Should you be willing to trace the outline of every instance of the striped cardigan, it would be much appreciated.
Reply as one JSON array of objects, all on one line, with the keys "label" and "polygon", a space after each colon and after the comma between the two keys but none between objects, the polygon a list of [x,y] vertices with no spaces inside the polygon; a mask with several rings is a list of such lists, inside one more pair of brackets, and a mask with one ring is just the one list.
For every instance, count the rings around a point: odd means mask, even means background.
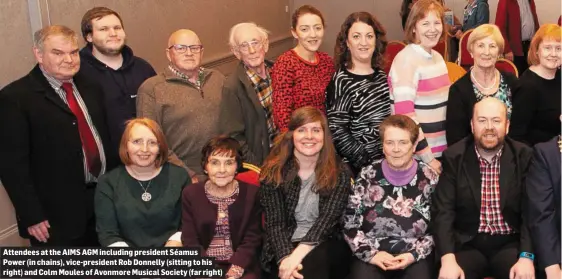
[{"label": "striped cardigan", "polygon": [[393,60],[388,80],[390,89],[391,107],[393,114],[406,114],[419,123],[421,130],[418,145],[416,149],[418,155],[427,163],[436,157],[441,157],[442,152],[446,149],[445,122],[449,88],[451,84],[445,62],[442,56],[433,49],[430,55],[421,46],[414,44],[408,44]]}]

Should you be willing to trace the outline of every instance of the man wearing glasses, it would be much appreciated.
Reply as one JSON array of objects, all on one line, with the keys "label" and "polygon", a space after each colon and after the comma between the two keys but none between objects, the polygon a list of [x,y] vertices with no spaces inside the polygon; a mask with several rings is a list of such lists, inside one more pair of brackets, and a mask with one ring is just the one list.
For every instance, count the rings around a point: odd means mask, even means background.
[{"label": "man wearing glasses", "polygon": [[273,139],[277,133],[277,129],[273,121],[272,112],[272,89],[270,73],[273,63],[264,59],[269,46],[268,37],[268,31],[254,23],[239,23],[231,28],[229,38],[229,44],[233,53],[240,61],[236,71],[228,77],[222,92],[221,113],[219,120],[221,133],[228,134],[236,139],[241,143],[244,161],[257,165],[261,165],[268,154]]},{"label": "man wearing glasses", "polygon": [[219,134],[218,124],[221,96],[221,92],[225,79],[224,75],[215,70],[202,68],[201,64],[204,48],[197,34],[190,30],[180,29],[172,34],[169,39],[166,54],[170,63],[163,72],[145,81],[139,89],[137,99],[137,116],[154,119],[162,128],[171,151],[171,155],[180,159],[186,167],[195,181],[205,179],[201,165],[201,149],[209,139]]}]

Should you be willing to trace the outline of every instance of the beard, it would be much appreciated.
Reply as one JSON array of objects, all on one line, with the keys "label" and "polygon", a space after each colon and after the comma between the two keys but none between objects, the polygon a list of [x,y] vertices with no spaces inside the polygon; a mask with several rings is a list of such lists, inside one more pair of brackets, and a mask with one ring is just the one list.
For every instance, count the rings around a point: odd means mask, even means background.
[{"label": "beard", "polygon": [[123,42],[119,47],[115,48],[109,48],[105,47],[102,45],[95,42],[93,42],[93,47],[96,48],[97,51],[104,55],[109,56],[115,56],[121,54],[121,52],[125,46],[126,43],[124,39]]},{"label": "beard", "polygon": [[[505,134],[501,136],[495,131],[486,130],[480,137],[475,137],[476,146],[486,151],[493,151],[497,150],[502,146],[503,146],[505,138]],[[495,136],[491,139],[487,139],[486,136],[488,135],[492,135]]]}]

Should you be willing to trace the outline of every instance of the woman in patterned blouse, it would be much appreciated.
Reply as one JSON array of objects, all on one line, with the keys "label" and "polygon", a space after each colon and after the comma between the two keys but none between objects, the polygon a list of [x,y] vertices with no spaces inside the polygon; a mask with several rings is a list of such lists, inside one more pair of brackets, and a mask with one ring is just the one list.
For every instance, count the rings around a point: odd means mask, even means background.
[{"label": "woman in patterned blouse", "polygon": [[504,45],[504,39],[498,27],[491,24],[483,24],[473,30],[468,39],[467,44],[468,51],[474,59],[474,66],[462,77],[453,84],[449,90],[449,96],[447,105],[449,108],[446,113],[446,133],[447,143],[449,146],[459,141],[468,136],[472,136],[470,121],[472,117],[474,104],[484,98],[491,97],[497,98],[507,105],[508,113],[508,119],[511,119],[512,103],[512,92],[516,89],[518,82],[517,77],[511,73],[498,71],[495,67],[499,54],[503,53]]},{"label": "woman in patterned blouse", "polygon": [[412,119],[403,115],[393,115],[384,120],[380,127],[385,158],[363,168],[353,187],[353,192],[349,199],[344,218],[344,236],[356,258],[352,266],[350,279],[407,278],[432,278],[433,261],[431,256],[434,244],[433,238],[427,231],[430,220],[430,198],[439,176],[425,163],[413,158],[415,146],[419,131],[418,127]]},{"label": "woman in patterned blouse", "polygon": [[224,270],[227,279],[260,279],[261,271],[257,256],[257,252],[261,244],[261,212],[257,198],[258,187],[234,180],[237,169],[242,166],[240,148],[236,140],[229,137],[219,136],[209,141],[202,151],[202,167],[209,178],[206,182],[202,182],[186,187],[182,195],[182,242],[185,247],[196,248],[201,248],[204,256],[213,257],[217,265]]},{"label": "woman in patterned blouse", "polygon": [[337,70],[326,90],[326,110],[330,128],[338,154],[343,157],[344,162],[348,163],[355,173],[371,162],[383,158],[381,143],[379,137],[379,124],[391,114],[389,91],[386,73],[382,70],[383,58],[387,43],[385,36],[386,32],[380,23],[370,14],[366,12],[355,12],[348,16],[342,26],[335,45],[335,59]]},{"label": "woman in patterned blouse", "polygon": [[291,279],[296,278],[316,279],[341,278],[334,274],[342,269],[330,270],[330,266],[341,265],[347,248],[344,241],[337,241],[339,224],[348,198],[351,180],[350,176],[343,171],[343,167],[338,163],[325,117],[319,109],[311,107],[304,107],[294,111],[289,122],[288,131],[282,134],[274,146],[262,169],[260,180],[259,198],[266,214],[266,236],[261,259],[264,269],[270,272],[271,278]]},{"label": "woman in patterned blouse", "polygon": [[291,33],[298,43],[294,48],[280,55],[274,64],[271,75],[273,91],[272,95],[273,101],[273,116],[276,127],[282,132],[286,131],[292,112],[301,107],[312,106],[324,111],[325,96],[324,92],[334,72],[334,65],[332,59],[327,53],[318,51],[322,43],[324,34],[324,17],[318,9],[309,5],[303,5],[292,14],[292,26]]}]

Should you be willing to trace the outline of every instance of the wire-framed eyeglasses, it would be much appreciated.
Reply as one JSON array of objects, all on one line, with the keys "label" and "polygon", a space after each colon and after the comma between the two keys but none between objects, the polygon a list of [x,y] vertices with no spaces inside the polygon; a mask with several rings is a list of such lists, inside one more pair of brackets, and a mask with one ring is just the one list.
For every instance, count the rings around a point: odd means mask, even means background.
[{"label": "wire-framed eyeglasses", "polygon": [[244,53],[249,53],[251,47],[256,51],[261,50],[263,46],[263,41],[261,40],[251,40],[253,41],[245,42],[244,42],[238,45],[238,50]]}]

